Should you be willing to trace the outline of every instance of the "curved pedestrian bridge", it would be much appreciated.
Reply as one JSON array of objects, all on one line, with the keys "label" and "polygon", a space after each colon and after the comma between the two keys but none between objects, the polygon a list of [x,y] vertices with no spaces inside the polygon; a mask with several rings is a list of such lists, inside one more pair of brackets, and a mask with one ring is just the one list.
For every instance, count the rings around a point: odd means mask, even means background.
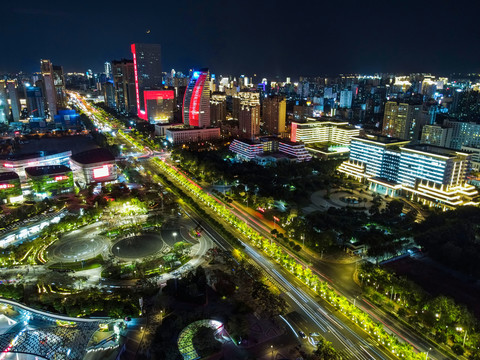
[{"label": "curved pedestrian bridge", "polygon": [[100,325],[110,322],[112,320],[77,318],[54,314],[40,310],[34,309],[11,300],[0,298],[0,360],[4,358],[8,353],[15,353],[28,354],[47,359],[83,359],[88,344],[93,334],[98,330]]}]

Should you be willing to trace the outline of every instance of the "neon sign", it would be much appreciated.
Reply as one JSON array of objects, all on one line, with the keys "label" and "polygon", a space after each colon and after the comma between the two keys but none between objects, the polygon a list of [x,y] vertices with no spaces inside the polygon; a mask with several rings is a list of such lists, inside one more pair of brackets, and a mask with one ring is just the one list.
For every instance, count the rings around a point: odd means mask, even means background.
[{"label": "neon sign", "polygon": [[93,178],[96,179],[107,177],[110,175],[108,165],[104,165],[104,166],[97,168],[93,169]]},{"label": "neon sign", "polygon": [[13,168],[14,166],[15,165],[8,163],[6,163],[2,166],[9,168]]},{"label": "neon sign", "polygon": [[69,179],[69,177],[64,175],[60,175],[62,176],[57,176],[54,178],[56,182]]},{"label": "neon sign", "polygon": [[13,184],[0,184],[0,190],[5,189],[12,188],[16,186]]}]

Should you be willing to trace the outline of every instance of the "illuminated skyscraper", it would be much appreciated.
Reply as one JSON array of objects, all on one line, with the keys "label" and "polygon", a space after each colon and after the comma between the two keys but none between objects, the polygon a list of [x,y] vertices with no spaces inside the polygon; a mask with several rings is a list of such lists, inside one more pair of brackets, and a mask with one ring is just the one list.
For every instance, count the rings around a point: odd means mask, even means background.
[{"label": "illuminated skyscraper", "polygon": [[131,49],[133,56],[134,70],[136,90],[137,112],[137,116],[145,120],[148,119],[145,107],[144,96],[144,90],[159,90],[163,88],[162,79],[161,56],[161,46],[158,44],[132,44]]},{"label": "illuminated skyscraper", "polygon": [[260,108],[259,93],[253,92],[239,92],[240,100],[239,127],[240,132],[240,136],[243,138],[252,139],[260,133]]},{"label": "illuminated skyscraper", "polygon": [[6,83],[4,80],[0,80],[0,123],[4,123],[7,122],[7,119],[9,115],[9,109],[7,97],[7,92]]},{"label": "illuminated skyscraper", "polygon": [[10,104],[12,112],[13,121],[17,122],[20,120],[20,116],[21,108],[20,101],[17,89],[17,85],[15,80],[8,80],[7,83],[7,88],[10,101]]},{"label": "illuminated skyscraper", "polygon": [[201,69],[201,70],[193,72],[184,96],[183,107],[183,123],[186,125],[198,127],[206,127],[210,126],[210,82],[208,69]]},{"label": "illuminated skyscraper", "polygon": [[226,120],[226,111],[227,113],[226,104],[226,94],[223,92],[213,92],[210,101],[210,107],[211,123],[214,125],[218,124],[218,123]]},{"label": "illuminated skyscraper", "polygon": [[112,79],[112,65],[111,63],[107,61],[104,65],[105,74],[108,79]]},{"label": "illuminated skyscraper", "polygon": [[285,97],[281,96],[270,96],[265,98],[263,102],[263,124],[264,129],[268,134],[275,135],[281,134],[285,132],[286,108],[286,102]]},{"label": "illuminated skyscraper", "polygon": [[50,116],[53,120],[53,116],[57,114],[57,105],[56,92],[54,82],[54,73],[52,63],[48,60],[41,60],[41,70],[43,78],[44,88],[44,92],[45,96],[48,106]]},{"label": "illuminated skyscraper", "polygon": [[111,62],[115,92],[115,101],[116,107],[119,112],[124,112],[132,114],[135,114],[137,110],[135,77],[134,70],[134,65],[132,60],[123,59],[119,61],[115,60]]},{"label": "illuminated skyscraper", "polygon": [[31,86],[26,88],[27,99],[27,103],[28,115],[37,118],[44,118],[45,114],[44,99],[42,95],[42,91],[40,87],[35,87]]},{"label": "illuminated skyscraper", "polygon": [[395,101],[388,101],[385,106],[383,125],[383,135],[407,140],[418,141],[423,127],[426,123],[427,119],[426,115],[423,110],[422,105],[413,105],[406,103],[399,103]]},{"label": "illuminated skyscraper", "polygon": [[53,71],[54,83],[56,98],[57,110],[66,108],[66,103],[65,82],[64,75],[62,66],[59,66],[53,65]]}]

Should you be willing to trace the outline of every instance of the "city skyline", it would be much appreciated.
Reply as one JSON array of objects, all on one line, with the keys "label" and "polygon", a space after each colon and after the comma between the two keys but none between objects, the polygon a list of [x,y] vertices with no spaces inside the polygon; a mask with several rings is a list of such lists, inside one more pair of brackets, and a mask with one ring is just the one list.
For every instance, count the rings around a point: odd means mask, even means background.
[{"label": "city skyline", "polygon": [[[209,67],[216,74],[256,74],[260,76],[304,76],[340,73],[407,72],[429,72],[443,74],[455,72],[477,72],[480,51],[471,46],[479,35],[475,25],[476,4],[463,7],[461,3],[440,2],[428,8],[412,2],[394,8],[379,2],[364,4],[346,3],[306,4],[296,7],[284,1],[255,3],[249,1],[226,5],[217,1],[199,4],[181,1],[174,4],[155,4],[139,3],[133,13],[128,6],[109,7],[86,1],[83,6],[88,11],[81,11],[75,5],[66,3],[54,7],[27,0],[21,7],[11,4],[6,5],[6,13],[12,14],[5,19],[4,26],[10,30],[3,47],[9,55],[0,62],[0,72],[39,71],[38,59],[46,58],[63,65],[66,72],[83,71],[88,68],[99,70],[104,62],[124,57],[131,58],[129,44],[134,43],[154,43],[162,45],[162,69],[182,69]],[[42,33],[33,43],[30,39],[34,28]],[[118,19],[129,19],[124,24]]]}]

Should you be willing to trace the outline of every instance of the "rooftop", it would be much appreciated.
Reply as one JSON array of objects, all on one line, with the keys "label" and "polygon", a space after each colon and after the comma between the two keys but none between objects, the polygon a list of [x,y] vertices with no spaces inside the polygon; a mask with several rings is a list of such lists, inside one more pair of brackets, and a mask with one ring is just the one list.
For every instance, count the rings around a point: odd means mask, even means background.
[{"label": "rooftop", "polygon": [[382,135],[366,135],[364,136],[360,136],[352,137],[352,140],[368,141],[373,142],[379,143],[385,145],[390,145],[400,143],[407,143],[410,141],[398,138],[390,137]]},{"label": "rooftop", "polygon": [[70,168],[64,165],[52,165],[50,166],[43,166],[29,167],[25,168],[25,171],[27,175],[32,176],[41,176],[48,175],[61,174],[71,172]]},{"label": "rooftop", "polygon": [[97,148],[81,152],[71,156],[72,160],[78,163],[85,164],[90,164],[102,162],[108,162],[115,161],[115,157],[111,153],[110,151],[104,148]]},{"label": "rooftop", "polygon": [[18,161],[36,158],[48,156],[56,154],[58,154],[61,152],[51,151],[40,151],[36,152],[33,152],[21,154],[19,153],[15,154],[11,154],[3,156],[0,157],[1,160]]},{"label": "rooftop", "polygon": [[412,150],[416,151],[423,152],[430,154],[443,156],[446,157],[456,157],[458,154],[469,155],[469,153],[453,149],[426,144],[418,144],[416,145],[408,145],[403,147],[402,149],[408,150]]}]

